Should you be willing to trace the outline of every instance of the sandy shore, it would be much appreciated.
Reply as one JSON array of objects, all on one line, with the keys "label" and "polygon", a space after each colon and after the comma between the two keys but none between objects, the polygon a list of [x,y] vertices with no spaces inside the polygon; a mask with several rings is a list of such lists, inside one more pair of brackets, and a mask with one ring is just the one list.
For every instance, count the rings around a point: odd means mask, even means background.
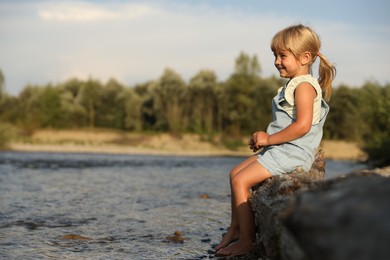
[{"label": "sandy shore", "polygon": [[[16,151],[43,152],[71,152],[94,153],[131,154],[172,155],[203,156],[249,156],[253,153],[246,146],[242,146],[235,150],[230,150],[223,146],[217,141],[212,143],[203,140],[200,136],[196,135],[186,134],[180,137],[176,137],[168,134],[141,134],[110,131],[94,130],[83,131],[75,130],[41,130],[36,132],[27,140],[11,142],[8,149]],[[362,160],[365,156],[357,144],[340,141],[330,141],[324,140],[321,145],[321,149],[325,152],[325,157],[329,159],[342,160]]]}]

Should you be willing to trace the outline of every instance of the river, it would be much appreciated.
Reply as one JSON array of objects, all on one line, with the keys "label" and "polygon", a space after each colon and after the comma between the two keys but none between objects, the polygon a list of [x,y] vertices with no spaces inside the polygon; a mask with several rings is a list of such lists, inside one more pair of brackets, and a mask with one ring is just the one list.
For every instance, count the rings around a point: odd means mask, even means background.
[{"label": "river", "polygon": [[[229,170],[243,159],[238,157],[185,157],[63,153],[44,153],[0,152],[0,259],[208,259],[208,250],[219,241],[229,222],[230,206],[228,175]],[[345,161],[326,161],[327,179],[359,168],[364,168],[364,165]],[[176,231],[180,232],[180,236],[173,236]]]}]

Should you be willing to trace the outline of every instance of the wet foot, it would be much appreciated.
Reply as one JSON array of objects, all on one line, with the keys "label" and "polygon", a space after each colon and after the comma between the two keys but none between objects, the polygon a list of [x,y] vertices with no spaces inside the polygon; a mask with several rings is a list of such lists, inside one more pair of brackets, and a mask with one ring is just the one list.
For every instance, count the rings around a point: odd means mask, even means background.
[{"label": "wet foot", "polygon": [[233,242],[237,241],[239,236],[239,234],[238,230],[235,230],[229,229],[227,233],[223,236],[222,240],[219,245],[218,245],[215,247],[216,251],[217,251],[227,246]]},{"label": "wet foot", "polygon": [[249,253],[252,248],[253,244],[253,242],[249,240],[247,241],[241,240],[237,240],[239,241],[234,242],[227,246],[217,251],[217,256],[241,256],[246,254]]}]

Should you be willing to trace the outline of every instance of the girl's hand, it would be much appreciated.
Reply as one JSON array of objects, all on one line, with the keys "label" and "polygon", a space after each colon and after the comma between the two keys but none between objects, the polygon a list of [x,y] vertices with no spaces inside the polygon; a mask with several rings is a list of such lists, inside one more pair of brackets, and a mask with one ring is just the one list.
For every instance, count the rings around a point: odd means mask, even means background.
[{"label": "girl's hand", "polygon": [[268,134],[262,131],[259,131],[254,133],[249,141],[249,145],[251,150],[254,152],[265,146],[268,146],[269,144],[268,142],[269,136]]},{"label": "girl's hand", "polygon": [[255,142],[253,138],[253,134],[248,143],[248,144],[250,148],[253,152],[255,152],[261,148],[259,146],[258,148],[255,144]]}]

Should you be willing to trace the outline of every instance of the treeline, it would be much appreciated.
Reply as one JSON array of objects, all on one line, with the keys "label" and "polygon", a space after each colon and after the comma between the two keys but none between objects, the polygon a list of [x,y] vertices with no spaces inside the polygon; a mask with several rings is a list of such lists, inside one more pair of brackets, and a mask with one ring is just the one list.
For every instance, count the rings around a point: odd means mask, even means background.
[{"label": "treeline", "polygon": [[353,141],[360,143],[362,147],[367,153],[370,159],[380,164],[390,165],[390,84],[382,85],[372,82],[367,82],[359,88],[349,88],[348,86],[342,85],[334,89],[330,102],[331,110],[325,125],[324,138],[331,139]]},{"label": "treeline", "polygon": [[[173,69],[166,69],[159,79],[129,87],[113,79],[105,83],[92,78],[87,80],[71,79],[63,83],[42,85],[27,85],[18,96],[9,96],[3,90],[0,101],[0,122],[16,125],[27,134],[39,128],[109,128],[141,132],[148,131],[178,134],[191,132],[209,136],[218,135],[227,140],[234,140],[260,129],[264,130],[271,119],[271,100],[284,81],[276,77],[261,78],[261,68],[257,57],[242,53],[236,58],[234,71],[230,77],[222,82],[218,80],[216,74],[211,70],[201,70],[186,83]],[[389,155],[390,109],[390,85],[383,86],[370,82],[359,88],[350,88],[346,86],[335,88],[330,102],[331,112],[326,123],[324,138],[361,142],[370,154],[372,159],[383,159],[383,154]]]},{"label": "treeline", "polygon": [[202,70],[192,77],[189,82],[185,82],[180,75],[171,69],[166,69],[159,79],[129,87],[125,86],[114,79],[104,83],[92,78],[87,80],[71,79],[63,83],[42,85],[29,85],[24,88],[17,97],[5,95],[1,102],[1,121],[17,125],[24,129],[51,128],[111,128],[132,131],[146,131],[169,132],[176,134],[191,132],[202,134],[225,134],[235,136],[246,134],[260,127],[264,129],[270,120],[270,103],[278,88],[283,82],[275,77],[264,79],[260,77],[260,65],[255,55],[251,57],[243,53],[236,60],[235,72],[224,82],[218,81],[216,74],[210,70]]}]

